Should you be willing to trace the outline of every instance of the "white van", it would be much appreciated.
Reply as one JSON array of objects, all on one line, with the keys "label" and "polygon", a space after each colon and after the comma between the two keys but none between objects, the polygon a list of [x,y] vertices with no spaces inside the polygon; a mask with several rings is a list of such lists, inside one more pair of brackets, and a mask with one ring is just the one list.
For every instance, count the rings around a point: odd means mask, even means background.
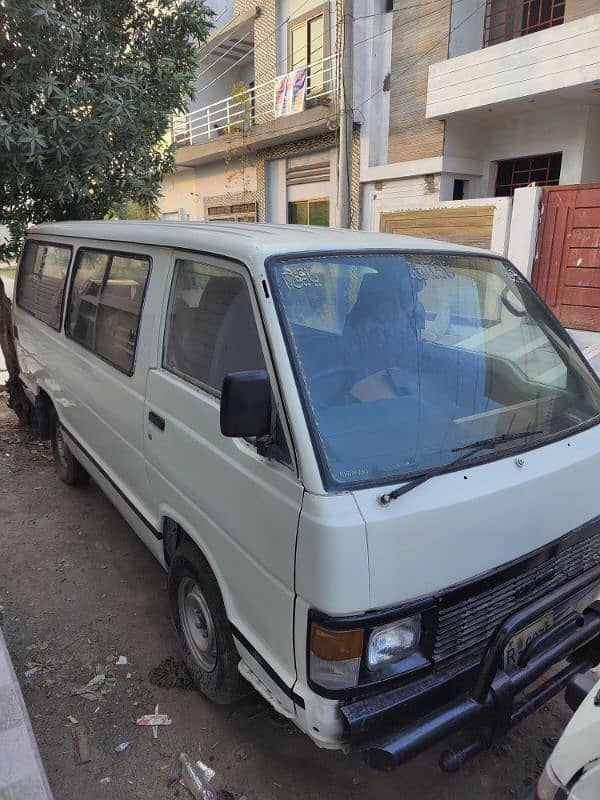
[{"label": "white van", "polygon": [[466,736],[443,756],[443,768],[454,769],[600,659],[600,461],[600,386],[575,345],[518,270],[493,253],[425,240],[294,226],[133,222],[67,222],[37,226],[28,233],[16,283],[14,317],[23,381],[36,407],[42,436],[51,438],[61,479],[75,485],[91,475],[168,572],[173,622],[189,669],[200,691],[217,703],[231,702],[250,684],[322,747],[363,750],[369,764],[387,770],[459,730]]}]

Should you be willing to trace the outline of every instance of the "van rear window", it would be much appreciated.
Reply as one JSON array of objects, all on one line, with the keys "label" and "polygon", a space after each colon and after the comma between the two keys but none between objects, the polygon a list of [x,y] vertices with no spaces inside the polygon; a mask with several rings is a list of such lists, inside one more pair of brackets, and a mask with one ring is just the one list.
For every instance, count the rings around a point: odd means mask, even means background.
[{"label": "van rear window", "polygon": [[150,257],[81,248],[78,254],[72,284],[67,323],[67,335],[130,376],[133,371],[140,316],[150,265]]},{"label": "van rear window", "polygon": [[60,330],[61,314],[65,283],[72,251],[70,247],[34,241],[28,241],[25,246],[19,268],[16,299],[17,305],[54,329]]}]

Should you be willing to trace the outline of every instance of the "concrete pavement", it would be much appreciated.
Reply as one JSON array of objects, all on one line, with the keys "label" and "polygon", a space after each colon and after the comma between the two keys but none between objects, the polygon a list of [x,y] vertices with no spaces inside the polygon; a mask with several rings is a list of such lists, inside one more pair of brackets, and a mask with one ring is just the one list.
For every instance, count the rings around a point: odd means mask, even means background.
[{"label": "concrete pavement", "polygon": [[9,800],[52,800],[52,796],[31,727],[28,714],[1,630],[0,631],[0,797]]}]

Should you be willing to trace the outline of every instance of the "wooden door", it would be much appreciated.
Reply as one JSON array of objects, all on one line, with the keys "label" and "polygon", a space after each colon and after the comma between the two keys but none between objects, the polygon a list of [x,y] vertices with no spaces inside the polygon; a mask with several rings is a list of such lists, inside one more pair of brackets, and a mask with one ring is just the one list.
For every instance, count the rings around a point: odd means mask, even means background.
[{"label": "wooden door", "polygon": [[544,189],[538,244],[532,279],[534,286],[566,327],[587,330],[600,331],[600,184],[579,185],[548,187]]}]

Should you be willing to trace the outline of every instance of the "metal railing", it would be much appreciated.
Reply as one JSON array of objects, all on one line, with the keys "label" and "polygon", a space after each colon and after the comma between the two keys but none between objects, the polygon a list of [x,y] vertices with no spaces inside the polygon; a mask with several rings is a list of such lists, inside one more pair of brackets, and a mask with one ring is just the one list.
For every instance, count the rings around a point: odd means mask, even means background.
[{"label": "metal railing", "polygon": [[332,101],[337,81],[337,56],[334,54],[324,59],[313,62],[307,67],[306,89],[303,103],[287,113],[276,112],[276,90],[286,78],[285,74],[236,94],[186,114],[172,117],[171,129],[172,141],[177,147],[191,145],[225,135],[242,131],[284,115],[287,116],[313,105],[326,104]]},{"label": "metal railing", "polygon": [[565,7],[565,0],[487,0],[485,16],[483,44],[484,47],[506,41],[560,24],[564,23]]}]

